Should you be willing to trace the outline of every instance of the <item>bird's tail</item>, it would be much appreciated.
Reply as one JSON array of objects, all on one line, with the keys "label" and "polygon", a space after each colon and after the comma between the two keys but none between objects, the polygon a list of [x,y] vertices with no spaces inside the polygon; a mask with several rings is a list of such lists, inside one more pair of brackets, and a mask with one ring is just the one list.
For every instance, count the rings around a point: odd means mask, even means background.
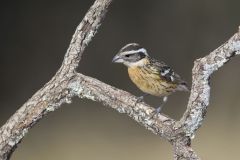
[{"label": "bird's tail", "polygon": [[184,91],[189,92],[190,90],[186,82],[182,82],[178,85],[177,90],[180,91]]}]

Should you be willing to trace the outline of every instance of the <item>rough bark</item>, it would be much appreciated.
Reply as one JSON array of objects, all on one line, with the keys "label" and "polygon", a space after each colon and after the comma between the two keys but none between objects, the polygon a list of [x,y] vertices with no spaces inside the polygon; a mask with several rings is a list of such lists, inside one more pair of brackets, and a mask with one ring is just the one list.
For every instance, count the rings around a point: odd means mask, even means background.
[{"label": "rough bark", "polygon": [[196,131],[201,125],[204,118],[207,112],[207,108],[209,104],[210,92],[210,76],[221,67],[230,60],[233,56],[240,54],[240,28],[237,33],[236,33],[226,42],[218,48],[205,57],[195,60],[193,69],[192,70],[192,87],[190,96],[186,112],[176,126],[179,127],[183,127],[185,131],[186,135],[192,137]]},{"label": "rough bark", "polygon": [[78,65],[79,61],[81,60],[81,56],[85,48],[94,36],[104,17],[108,7],[112,0],[96,0],[95,2],[88,11],[84,18],[77,28],[73,36],[70,44],[66,54],[65,55],[62,65],[53,78],[41,89],[36,93],[12,116],[9,119],[0,129],[0,159],[2,160],[9,159],[12,153],[15,149],[17,145],[22,139],[31,127],[37,123],[42,117],[51,111],[53,111],[59,107],[64,103],[70,103],[71,101],[72,95],[68,94],[71,92],[68,88],[68,84],[69,82],[75,74],[75,70]]},{"label": "rough bark", "polygon": [[193,75],[192,89],[187,109],[180,121],[174,120],[163,114],[159,114],[152,118],[151,113],[155,109],[144,103],[139,103],[135,106],[136,97],[127,92],[106,84],[98,80],[76,72],[76,69],[81,58],[82,53],[97,31],[112,0],[97,0],[89,10],[82,21],[77,28],[74,34],[71,42],[64,59],[62,65],[53,78],[41,89],[37,92],[12,116],[9,119],[0,129],[0,159],[5,160],[10,158],[11,154],[32,126],[33,126],[44,116],[48,113],[57,109],[64,103],[71,103],[71,99],[76,96],[93,100],[104,104],[117,110],[118,112],[127,114],[139,123],[154,133],[168,140],[173,146],[175,160],[183,159],[196,160],[200,159],[196,154],[191,147],[191,139],[196,131],[201,125],[206,114],[209,103],[210,88],[209,83],[209,78],[211,74],[230,60],[230,58],[240,53],[240,32],[236,33],[233,37],[217,49],[205,57],[196,60],[192,71]]}]

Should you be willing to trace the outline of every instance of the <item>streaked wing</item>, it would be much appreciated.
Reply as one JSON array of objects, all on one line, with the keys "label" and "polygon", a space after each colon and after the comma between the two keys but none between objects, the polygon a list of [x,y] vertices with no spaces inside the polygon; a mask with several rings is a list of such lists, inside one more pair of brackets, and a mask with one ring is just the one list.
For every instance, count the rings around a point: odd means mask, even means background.
[{"label": "streaked wing", "polygon": [[162,78],[169,82],[175,83],[176,84],[180,84],[185,83],[178,74],[175,73],[172,68],[167,65],[163,62],[160,62],[154,59],[150,59],[150,64],[151,64],[150,66],[155,73],[162,76]]}]

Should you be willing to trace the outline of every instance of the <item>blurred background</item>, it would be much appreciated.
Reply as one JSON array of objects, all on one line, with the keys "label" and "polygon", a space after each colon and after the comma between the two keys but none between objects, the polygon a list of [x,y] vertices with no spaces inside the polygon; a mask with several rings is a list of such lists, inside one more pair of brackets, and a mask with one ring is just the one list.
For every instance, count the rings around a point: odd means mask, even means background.
[{"label": "blurred background", "polygon": [[[236,32],[240,23],[240,0],[204,0],[200,1],[184,0],[166,0],[156,1],[134,0],[115,0],[111,7],[98,33],[87,48],[79,67],[79,72],[96,78],[114,86],[128,91],[139,97],[142,93],[132,84],[127,75],[127,71],[124,66],[111,63],[112,58],[124,44],[131,42],[137,42],[146,48],[151,56],[163,61],[174,68],[183,78],[191,84],[191,71],[194,60],[207,54],[222,44]],[[93,0],[31,0],[19,1],[1,1],[0,12],[1,23],[0,28],[0,72],[1,76],[0,83],[0,125],[3,125],[14,112],[52,77],[60,66],[74,31],[88,9],[92,5]],[[73,104],[65,105],[55,112],[51,113],[32,128],[12,156],[12,160],[40,160],[44,159],[71,160],[81,159],[90,160],[135,160],[158,159],[164,160],[172,159],[172,148],[169,143],[148,131],[128,117],[98,103],[74,97]],[[199,129],[193,142],[193,147],[202,159],[210,160],[215,159],[222,160],[239,158],[240,128],[240,100],[239,89],[240,74],[239,69],[240,57],[236,57],[212,76],[211,81],[212,88],[210,106],[203,126]],[[169,100],[162,112],[178,120],[185,111],[189,94],[180,92],[170,96]],[[160,99],[155,97],[147,97],[146,102],[154,106],[159,105]]]}]

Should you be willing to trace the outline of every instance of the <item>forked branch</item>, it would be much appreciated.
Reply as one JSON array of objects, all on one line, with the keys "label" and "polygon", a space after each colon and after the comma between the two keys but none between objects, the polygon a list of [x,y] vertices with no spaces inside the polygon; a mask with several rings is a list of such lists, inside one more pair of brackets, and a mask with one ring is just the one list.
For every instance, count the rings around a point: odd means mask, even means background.
[{"label": "forked branch", "polygon": [[209,82],[209,78],[212,73],[222,66],[234,56],[240,53],[240,32],[236,33],[231,39],[214,51],[205,57],[196,60],[193,69],[193,77],[192,88],[187,109],[180,121],[176,121],[163,114],[160,114],[153,118],[151,113],[155,109],[144,103],[139,103],[135,106],[136,97],[125,91],[121,90],[95,79],[76,72],[77,67],[85,48],[92,39],[101,23],[112,0],[97,0],[89,10],[82,21],[77,28],[74,34],[64,59],[62,65],[53,78],[41,89],[32,96],[0,129],[0,159],[5,160],[10,158],[11,154],[32,126],[33,126],[44,116],[60,107],[64,103],[71,103],[71,99],[76,96],[89,99],[100,102],[115,109],[121,113],[126,113],[136,121],[154,133],[168,140],[174,146],[174,159],[200,159],[196,154],[191,147],[191,139],[196,131],[201,125],[207,110],[209,102],[210,89]]}]

